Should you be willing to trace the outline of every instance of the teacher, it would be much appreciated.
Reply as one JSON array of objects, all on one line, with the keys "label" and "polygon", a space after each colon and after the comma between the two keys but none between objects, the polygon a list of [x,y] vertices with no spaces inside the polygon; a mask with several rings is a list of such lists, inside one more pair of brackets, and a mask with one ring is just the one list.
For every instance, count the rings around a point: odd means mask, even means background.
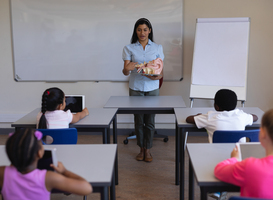
[{"label": "teacher", "polygon": [[[157,44],[153,42],[153,31],[152,26],[149,20],[145,18],[140,18],[142,19],[137,20],[134,26],[133,34],[131,39],[131,43],[123,48],[122,58],[124,61],[124,65],[123,74],[127,76],[130,75],[129,82],[129,96],[159,96],[159,81],[163,76],[163,69],[161,72],[161,76],[150,76],[142,75],[138,73],[135,67],[136,64],[147,63],[158,58],[164,59],[163,49],[162,46]],[[155,114],[134,114],[135,127],[135,131],[137,139],[137,144],[140,148],[140,153],[136,156],[136,160],[141,161],[151,162],[153,158],[150,152],[150,150],[152,147],[155,128]]]}]

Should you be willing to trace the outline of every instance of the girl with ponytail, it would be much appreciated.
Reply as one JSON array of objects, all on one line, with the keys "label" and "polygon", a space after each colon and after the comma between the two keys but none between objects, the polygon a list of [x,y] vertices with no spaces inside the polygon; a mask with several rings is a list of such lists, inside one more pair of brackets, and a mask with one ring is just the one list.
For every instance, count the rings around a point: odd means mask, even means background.
[{"label": "girl with ponytail", "polygon": [[37,128],[42,129],[66,128],[69,128],[69,124],[71,123],[75,123],[89,114],[89,112],[87,108],[83,109],[82,111],[75,114],[72,114],[70,110],[64,111],[64,110],[66,106],[65,100],[65,96],[64,92],[60,89],[56,87],[54,87],[45,90],[42,96],[41,112],[38,114],[37,119]]}]

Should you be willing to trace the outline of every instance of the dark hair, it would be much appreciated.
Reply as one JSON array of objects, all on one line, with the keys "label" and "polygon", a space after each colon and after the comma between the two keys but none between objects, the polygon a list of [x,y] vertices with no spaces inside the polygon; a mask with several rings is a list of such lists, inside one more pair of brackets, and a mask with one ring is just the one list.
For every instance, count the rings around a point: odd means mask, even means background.
[{"label": "dark hair", "polygon": [[261,123],[261,127],[264,127],[269,135],[271,139],[272,142],[273,140],[273,109],[272,109],[270,110],[269,110],[263,115]]},{"label": "dark hair", "polygon": [[134,26],[134,28],[131,40],[131,44],[135,43],[139,40],[138,39],[136,31],[137,27],[140,25],[146,24],[151,31],[148,37],[153,43],[153,31],[152,26],[149,20],[145,18],[139,18],[141,19],[137,20]]},{"label": "dark hair", "polygon": [[20,172],[24,172],[30,164],[32,164],[35,160],[35,158],[42,145],[37,139],[34,134],[36,130],[31,128],[28,128],[24,129],[20,129],[16,131],[8,139],[6,143],[6,152],[11,163]]},{"label": "dark hair", "polygon": [[56,87],[55,87],[45,90],[42,96],[42,104],[41,109],[42,115],[39,122],[38,128],[41,129],[47,129],[47,123],[45,115],[46,110],[47,111],[53,111],[57,109],[58,105],[62,104],[64,99],[64,92],[60,89]]},{"label": "dark hair", "polygon": [[235,92],[231,90],[227,89],[222,89],[218,91],[217,92],[215,95],[214,101],[217,106],[218,106],[220,110],[225,111],[230,111],[235,109],[237,104],[237,96]]}]

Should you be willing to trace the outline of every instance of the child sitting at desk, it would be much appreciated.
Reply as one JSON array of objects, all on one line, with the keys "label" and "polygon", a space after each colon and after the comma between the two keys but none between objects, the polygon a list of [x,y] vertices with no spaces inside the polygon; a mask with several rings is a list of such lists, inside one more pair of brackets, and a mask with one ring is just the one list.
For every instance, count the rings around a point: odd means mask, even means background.
[{"label": "child sitting at desk", "polygon": [[62,191],[82,195],[87,195],[92,192],[92,186],[83,178],[67,170],[60,161],[57,166],[51,165],[55,172],[51,171],[37,169],[38,160],[43,157],[44,149],[41,141],[42,133],[33,129],[28,128],[26,129],[21,129],[11,134],[6,143],[6,152],[11,164],[10,166],[0,166],[0,186],[3,199],[9,200],[10,199],[18,199],[25,200],[29,199],[50,200],[50,193],[53,188]]},{"label": "child sitting at desk", "polygon": [[239,162],[239,155],[237,147],[234,148],[231,154],[231,158],[223,161],[218,164],[215,168],[214,172],[216,177],[221,180],[241,187],[240,194],[241,196],[246,197],[273,199],[272,184],[273,186],[273,129],[273,110],[268,110],[264,115],[262,119],[259,137],[261,144],[265,149],[266,156],[260,159],[251,157]]},{"label": "child sitting at desk", "polygon": [[[204,128],[208,131],[208,139],[211,144],[212,142],[212,138],[214,131],[219,130],[245,130],[245,125],[252,125],[252,123],[258,120],[257,116],[253,114],[248,114],[242,111],[243,110],[236,109],[237,101],[237,97],[236,93],[231,90],[225,89],[221,89],[215,94],[214,103],[214,107],[216,111],[210,111],[206,114],[199,114],[187,117],[186,122],[195,124],[199,129]],[[241,142],[245,142],[245,138],[242,139],[244,140],[240,140]]]},{"label": "child sitting at desk", "polygon": [[55,87],[54,88],[50,88],[45,90],[42,96],[42,102],[41,113],[38,114],[37,119],[37,128],[42,129],[66,128],[69,128],[69,124],[78,122],[81,119],[90,114],[87,108],[84,108],[82,111],[75,114],[72,114],[70,110],[64,111],[65,107],[66,107],[65,96],[64,92],[60,89]]}]

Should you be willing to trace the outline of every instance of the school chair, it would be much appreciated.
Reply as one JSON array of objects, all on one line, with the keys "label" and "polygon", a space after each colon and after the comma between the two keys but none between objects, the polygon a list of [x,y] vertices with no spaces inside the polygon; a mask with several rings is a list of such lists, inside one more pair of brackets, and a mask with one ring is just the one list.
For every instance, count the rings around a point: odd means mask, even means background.
[{"label": "school chair", "polygon": [[[254,129],[252,130],[242,130],[238,131],[230,130],[218,130],[213,133],[213,143],[234,143],[238,142],[241,138],[245,137],[249,139],[249,142],[259,142],[259,129]],[[226,195],[226,192],[222,193],[220,193],[220,200],[222,195]],[[212,197],[215,198],[213,194],[212,193]],[[234,198],[233,200],[235,200]]]},{"label": "school chair", "polygon": [[267,199],[257,198],[246,197],[232,196],[234,197],[230,197],[229,200],[265,200]]},{"label": "school chair", "polygon": [[[166,142],[168,141],[168,137],[169,136],[165,135],[158,134],[156,130],[155,130],[154,134],[154,138],[164,138],[163,141]],[[126,138],[123,142],[124,144],[128,144],[129,140],[132,139],[136,139],[136,136],[134,131],[127,137]],[[160,89],[163,83],[163,76],[160,80],[159,78],[159,89]]]},{"label": "school chair", "polygon": [[[52,143],[49,144],[77,144],[78,135],[77,133],[77,129],[75,128],[64,128],[62,129],[36,129],[43,133],[43,140],[47,137],[45,136],[50,136],[52,139]],[[53,190],[52,193],[59,193],[61,192],[57,190]],[[83,196],[83,200],[85,200],[88,198],[85,196]],[[71,195],[68,193],[63,193],[66,195]],[[44,140],[43,143],[47,144],[49,143],[45,143]]]},{"label": "school chair", "polygon": [[43,133],[43,141],[44,143],[48,144],[47,142],[44,142],[44,138],[47,136],[50,136],[52,139],[53,140],[52,143],[48,143],[51,144],[77,144],[78,135],[77,133],[77,129],[75,128],[66,128],[62,129],[38,129],[39,131]]},{"label": "school chair", "polygon": [[214,132],[213,137],[213,143],[235,143],[239,141],[240,139],[244,137],[249,138],[249,142],[259,142],[259,129],[252,129],[254,130],[249,130],[233,131],[227,130],[229,131],[220,131],[218,130]]}]

